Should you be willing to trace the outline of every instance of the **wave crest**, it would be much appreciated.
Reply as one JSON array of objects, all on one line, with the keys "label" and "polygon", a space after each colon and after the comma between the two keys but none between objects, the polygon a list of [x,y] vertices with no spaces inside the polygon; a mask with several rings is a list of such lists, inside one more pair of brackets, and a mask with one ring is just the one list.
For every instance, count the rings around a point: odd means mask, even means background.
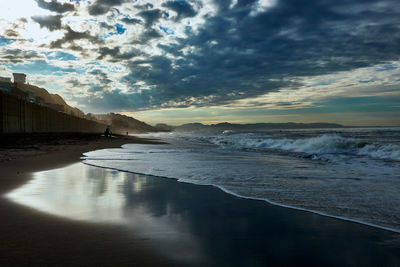
[{"label": "wave crest", "polygon": [[311,155],[336,154],[347,154],[368,156],[374,158],[396,160],[400,160],[400,146],[393,144],[381,144],[377,143],[371,144],[356,139],[343,137],[336,134],[327,134],[315,137],[298,139],[284,138],[277,139],[273,138],[263,138],[253,134],[237,134],[235,135],[221,135],[210,139],[211,143],[224,147],[236,149],[267,150],[273,149],[278,150],[305,153]]}]

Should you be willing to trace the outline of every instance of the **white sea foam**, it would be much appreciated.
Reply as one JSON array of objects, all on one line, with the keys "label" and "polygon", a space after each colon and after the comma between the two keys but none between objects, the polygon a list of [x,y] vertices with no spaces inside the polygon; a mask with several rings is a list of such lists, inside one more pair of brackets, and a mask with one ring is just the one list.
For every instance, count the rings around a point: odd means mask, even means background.
[{"label": "white sea foam", "polygon": [[[84,159],[87,164],[144,174],[177,179],[183,182],[205,185],[214,185],[230,193],[247,198],[262,199],[279,205],[298,208],[332,216],[345,218],[389,229],[400,230],[400,183],[400,164],[398,160],[398,145],[396,137],[394,143],[383,143],[375,138],[354,138],[340,134],[290,133],[247,133],[243,134],[227,133],[216,136],[203,136],[187,134],[180,134],[178,139],[175,134],[167,134],[169,145],[125,145],[120,149],[108,149],[86,153]],[[295,153],[305,153],[313,157],[297,157]],[[330,160],[311,160],[315,159],[326,158]],[[295,134],[302,137],[296,139]]]},{"label": "white sea foam", "polygon": [[221,135],[211,138],[210,142],[223,147],[228,147],[236,149],[243,149],[266,150],[275,149],[279,150],[306,153],[312,155],[335,154],[344,154],[363,155],[375,158],[383,159],[400,160],[400,146],[393,144],[381,144],[377,143],[371,144],[352,138],[348,138],[335,134],[326,134],[314,137],[297,139],[285,138],[275,139],[277,138],[265,138],[252,134],[238,134],[236,135]]}]

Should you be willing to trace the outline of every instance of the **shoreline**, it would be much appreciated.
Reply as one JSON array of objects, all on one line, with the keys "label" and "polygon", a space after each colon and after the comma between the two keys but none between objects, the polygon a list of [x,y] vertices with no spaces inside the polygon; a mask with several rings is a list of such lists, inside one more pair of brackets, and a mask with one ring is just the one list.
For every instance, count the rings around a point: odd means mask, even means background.
[{"label": "shoreline", "polygon": [[104,167],[82,162],[83,164],[94,167],[112,170],[134,174],[137,174],[145,176],[152,177],[167,179],[172,179],[177,181],[177,182],[190,184],[198,186],[209,186],[217,188],[225,193],[241,199],[260,201],[266,202],[267,204],[282,208],[290,209],[307,213],[315,214],[321,216],[342,221],[358,224],[365,227],[370,227],[374,229],[382,230],[397,234],[400,234],[400,230],[393,228],[378,225],[371,223],[366,222],[341,216],[331,215],[327,213],[317,211],[294,206],[287,205],[272,201],[268,199],[262,198],[242,196],[242,195],[235,193],[220,186],[212,184],[198,184],[185,181],[181,181],[177,178],[175,178],[160,176],[151,175],[143,173],[138,173],[119,169],[110,167]]},{"label": "shoreline", "polygon": [[[140,138],[133,136],[116,135],[112,138],[108,139],[98,134],[55,135],[42,135],[32,136],[29,140],[25,137],[22,138],[18,136],[12,140],[2,139],[0,143],[0,172],[2,176],[0,180],[0,196],[30,179],[30,174],[34,172],[58,168],[80,161],[82,154],[90,151],[108,148],[117,148],[127,143],[150,144],[158,144],[163,143],[153,139]],[[4,137],[0,135],[0,139]]]},{"label": "shoreline", "polygon": [[46,142],[34,147],[25,144],[19,148],[0,148],[0,213],[2,218],[0,224],[0,266],[50,266],[57,265],[76,266],[93,265],[100,266],[116,264],[122,266],[130,266],[134,265],[143,266],[158,266],[162,265],[171,266],[176,265],[161,256],[154,257],[153,251],[144,241],[139,238],[132,237],[132,233],[113,225],[94,224],[72,221],[46,214],[31,208],[17,204],[6,198],[6,194],[31,180],[35,172],[57,169],[79,162],[83,153],[94,150],[119,147],[127,143],[135,143],[158,144],[155,140],[139,138],[132,136],[118,136],[112,139],[107,139],[99,135],[83,136],[79,135],[70,139],[61,136],[55,144],[50,144]]},{"label": "shoreline", "polygon": [[[239,198],[251,200],[256,200],[263,201],[271,205],[284,208],[291,209],[308,213],[315,214],[321,216],[339,220],[352,223],[358,224],[364,226],[370,227],[375,229],[384,230],[392,233],[399,234],[400,234],[400,230],[398,229],[382,226],[375,224],[362,221],[341,216],[331,215],[327,213],[321,212],[315,210],[307,209],[299,207],[287,205],[272,201],[268,199],[262,198],[252,197],[248,197],[240,195],[225,189],[222,187],[214,185],[210,185],[218,188],[222,191],[228,194],[230,194]],[[99,166],[91,165],[97,167]]]},{"label": "shoreline", "polygon": [[[35,209],[13,203],[5,198],[3,195],[32,179],[34,172],[49,170],[54,170],[80,162],[84,165],[80,160],[82,153],[105,148],[114,148],[129,143],[137,143],[158,144],[155,140],[121,136],[119,138],[110,140],[102,138],[89,141],[78,140],[76,144],[44,146],[39,154],[36,148],[31,151],[15,151],[9,155],[15,155],[13,159],[0,162],[0,171],[2,175],[0,181],[0,214],[6,214],[0,222],[0,245],[0,254],[8,256],[0,258],[0,265],[98,265],[107,265],[130,266],[135,264],[149,266],[174,266],[187,265],[175,261],[156,251],[150,240],[141,236],[139,231],[131,231],[117,225],[77,221],[63,217],[43,213]],[[234,214],[238,213],[235,206],[241,207],[246,215],[253,214],[254,210],[260,210],[268,216],[275,213],[280,216],[273,216],[270,230],[261,229],[267,234],[273,235],[285,234],[277,223],[299,224],[293,233],[299,237],[288,235],[289,242],[302,239],[302,230],[310,232],[305,236],[308,240],[310,235],[315,235],[323,247],[329,246],[329,239],[326,235],[332,237],[340,233],[339,242],[344,244],[355,238],[359,239],[356,243],[371,242],[394,243],[388,246],[389,251],[398,250],[392,247],[400,242],[398,233],[366,225],[301,210],[296,208],[290,209],[261,200],[236,196],[216,186],[203,186],[187,183],[180,183],[174,179],[167,179],[142,175],[151,180],[157,180],[157,184],[168,184],[160,191],[170,195],[169,190],[187,190],[185,198],[178,201],[180,206],[186,200],[190,202],[189,209],[198,209],[198,205],[203,205],[200,199],[203,195],[206,201],[210,194],[215,199],[208,208],[219,214],[227,209]],[[225,219],[208,217],[202,210],[202,223],[211,224],[215,228],[215,223],[224,224]],[[235,231],[243,230],[233,224],[234,233],[232,239],[227,245],[231,243],[238,245]],[[241,237],[257,243],[259,238],[251,232],[250,238],[246,235]],[[313,263],[318,262],[319,256],[309,258],[304,262]],[[320,226],[307,227],[317,223],[328,227],[328,231]],[[258,218],[266,215],[256,215],[256,225],[261,225]],[[195,200],[188,198],[193,192],[198,196]],[[157,200],[165,205],[166,199]],[[240,218],[237,222],[242,224],[244,218]],[[341,233],[346,231],[352,238]],[[395,264],[400,260],[394,256]],[[111,172],[111,168],[106,168],[106,172]],[[274,252],[273,247],[266,247]],[[281,229],[275,233],[274,228]],[[220,239],[218,232],[214,235]],[[226,231],[224,226],[220,231]],[[374,244],[377,248],[382,245]],[[382,248],[378,248],[380,255]],[[131,176],[135,174],[127,172]],[[221,206],[220,201],[225,204]]]}]

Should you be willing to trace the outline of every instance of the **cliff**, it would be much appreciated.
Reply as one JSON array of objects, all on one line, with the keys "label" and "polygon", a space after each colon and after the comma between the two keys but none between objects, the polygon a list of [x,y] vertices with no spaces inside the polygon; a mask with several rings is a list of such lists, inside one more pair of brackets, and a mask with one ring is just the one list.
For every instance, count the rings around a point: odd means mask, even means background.
[{"label": "cliff", "polygon": [[80,110],[77,108],[72,107],[67,104],[61,96],[57,94],[53,94],[49,93],[46,89],[36,86],[27,84],[23,84],[23,85],[18,84],[18,88],[23,90],[32,92],[34,95],[34,102],[47,106],[58,111],[62,111],[68,114],[79,117],[84,117],[84,113]]},{"label": "cliff", "polygon": [[128,132],[131,133],[139,133],[156,132],[160,130],[144,122],[138,120],[131,117],[119,114],[113,113],[107,114],[88,114],[87,116],[100,122],[110,125],[111,129],[111,132],[115,132],[124,133]]}]

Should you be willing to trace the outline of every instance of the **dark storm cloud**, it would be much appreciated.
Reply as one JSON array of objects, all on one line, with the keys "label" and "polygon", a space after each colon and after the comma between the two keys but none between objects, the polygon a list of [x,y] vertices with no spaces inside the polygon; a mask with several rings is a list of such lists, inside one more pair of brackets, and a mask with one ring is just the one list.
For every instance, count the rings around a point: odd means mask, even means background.
[{"label": "dark storm cloud", "polygon": [[113,81],[109,79],[107,74],[101,70],[100,69],[96,69],[89,72],[87,73],[96,77],[96,80],[99,81],[102,86],[106,86],[110,84]]},{"label": "dark storm cloud", "polygon": [[185,1],[181,0],[177,1],[169,1],[165,3],[162,4],[162,6],[167,8],[176,12],[177,14],[176,20],[180,20],[184,18],[190,17],[194,17],[196,14],[196,12],[190,4]]},{"label": "dark storm cloud", "polygon": [[158,31],[154,29],[151,28],[147,29],[135,39],[132,42],[132,44],[145,44],[150,41],[150,40],[155,39],[162,37],[162,36],[159,31]]},{"label": "dark storm cloud", "polygon": [[101,22],[100,24],[99,22],[100,27],[101,27],[108,30],[113,30],[116,28],[112,25],[110,25],[105,22]]},{"label": "dark storm cloud", "polygon": [[5,64],[11,64],[22,63],[26,60],[44,59],[43,58],[43,56],[39,54],[35,51],[24,50],[18,49],[1,49],[0,52],[0,63]]},{"label": "dark storm cloud", "polygon": [[151,10],[145,10],[138,13],[137,15],[141,17],[145,20],[145,24],[147,27],[152,25],[159,21],[159,19],[163,16],[163,12],[161,10],[157,9],[153,9]]},{"label": "dark storm cloud", "polygon": [[99,54],[100,54],[97,59],[102,59],[107,56],[115,57],[116,56],[120,54],[120,48],[118,47],[112,48],[112,49],[107,47],[103,47],[99,49]]},{"label": "dark storm cloud", "polygon": [[[86,106],[89,106],[94,113],[102,113],[107,112],[118,109],[123,110],[128,110],[134,107],[137,109],[144,109],[144,107],[148,107],[152,100],[149,94],[145,92],[143,94],[131,93],[124,93],[117,89],[112,91],[103,91],[101,96],[95,94],[88,96],[72,96],[73,100],[81,103],[85,103]],[[93,85],[93,89],[89,92],[94,93],[99,91],[99,87]]]},{"label": "dark storm cloud", "polygon": [[113,7],[118,6],[124,3],[129,2],[129,0],[98,0],[96,1],[88,7],[89,14],[92,15],[96,16],[105,14],[111,10],[112,10]]},{"label": "dark storm cloud", "polygon": [[39,24],[41,28],[45,27],[51,31],[58,30],[62,28],[62,25],[61,20],[62,16],[61,15],[57,15],[55,16],[33,16],[32,19]]},{"label": "dark storm cloud", "polygon": [[39,7],[55,12],[60,13],[62,13],[75,10],[75,6],[73,4],[65,3],[60,3],[55,0],[50,0],[52,1],[48,2],[44,0],[36,0],[37,3]]},{"label": "dark storm cloud", "polygon": [[81,88],[86,86],[87,84],[82,83],[82,82],[77,79],[71,79],[66,82],[72,86],[72,87],[77,88]]},{"label": "dark storm cloud", "polygon": [[84,39],[96,44],[101,44],[102,42],[99,38],[90,34],[89,31],[82,32],[78,32],[73,30],[68,26],[66,26],[62,28],[66,31],[63,37],[54,41],[53,40],[50,44],[50,48],[62,48],[64,44],[71,44],[70,49],[78,51],[79,51],[83,50],[73,42],[75,41]]},{"label": "dark storm cloud", "polygon": [[28,22],[26,18],[20,18],[16,21],[19,21],[24,24]]},{"label": "dark storm cloud", "polygon": [[6,30],[5,31],[5,35],[8,37],[19,37],[19,33],[12,29],[8,29]]},{"label": "dark storm cloud", "polygon": [[107,58],[110,62],[118,62],[122,60],[127,60],[142,54],[140,51],[133,49],[128,52],[121,52],[121,51],[120,47],[108,48],[110,47],[102,47],[98,50],[99,55],[97,59],[99,60]]},{"label": "dark storm cloud", "polygon": [[135,5],[135,7],[136,9],[145,10],[151,9],[155,6],[154,5],[150,3],[147,3],[143,5]]},{"label": "dark storm cloud", "polygon": [[123,18],[121,21],[127,24],[140,24],[143,22],[139,19],[133,18],[129,18],[125,17],[127,18]]},{"label": "dark storm cloud", "polygon": [[[136,82],[144,82],[150,89],[128,95],[110,95],[116,108],[135,108],[181,106],[204,106],[230,103],[234,100],[257,96],[289,87],[296,91],[302,77],[314,76],[352,70],[384,63],[400,59],[400,30],[398,20],[400,16],[400,2],[388,0],[377,1],[365,0],[310,1],[306,0],[278,0],[276,5],[260,13],[255,12],[256,0],[239,0],[234,7],[230,9],[231,1],[215,0],[218,12],[214,17],[207,17],[205,24],[194,33],[188,25],[186,32],[187,38],[177,39],[177,43],[158,46],[172,57],[154,56],[141,61],[135,60],[129,63],[130,73],[124,78],[127,85],[133,89]],[[162,12],[155,10],[144,10],[139,13],[148,28],[160,19]],[[140,40],[144,40],[160,33],[147,31]],[[125,100],[128,96],[133,97],[132,101]]]},{"label": "dark storm cloud", "polygon": [[[9,27],[8,29],[4,29],[4,35],[8,37],[20,37],[19,32],[18,34],[18,29],[20,29],[24,30],[25,28],[25,24],[27,23],[27,19],[25,18],[19,18],[8,26]],[[22,41],[21,39],[20,41]]]}]

